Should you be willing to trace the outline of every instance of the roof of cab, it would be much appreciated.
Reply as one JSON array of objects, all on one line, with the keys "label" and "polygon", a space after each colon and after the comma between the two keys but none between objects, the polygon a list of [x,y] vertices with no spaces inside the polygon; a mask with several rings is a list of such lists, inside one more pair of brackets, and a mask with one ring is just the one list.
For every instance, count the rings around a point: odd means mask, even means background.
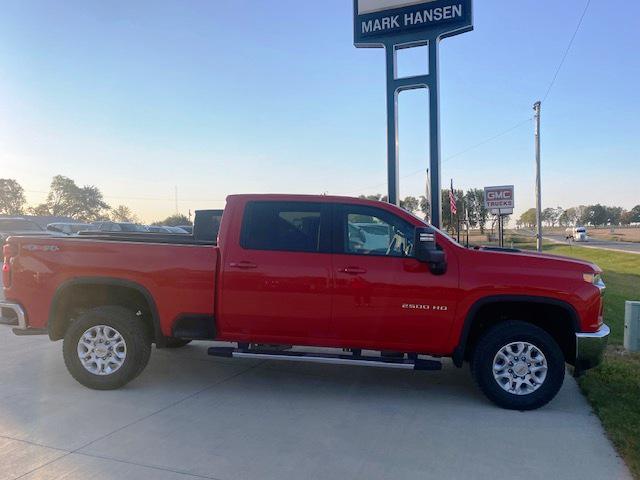
[{"label": "roof of cab", "polygon": [[379,204],[380,202],[372,200],[346,196],[320,195],[298,194],[232,194],[227,197],[227,202],[235,199],[242,200],[246,200],[299,201],[307,201],[333,203],[340,202],[371,204]]}]

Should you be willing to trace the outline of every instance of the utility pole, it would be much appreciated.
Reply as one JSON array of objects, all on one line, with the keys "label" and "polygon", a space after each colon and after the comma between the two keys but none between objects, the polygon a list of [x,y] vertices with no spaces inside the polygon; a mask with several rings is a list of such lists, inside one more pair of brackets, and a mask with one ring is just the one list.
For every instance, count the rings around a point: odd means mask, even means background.
[{"label": "utility pole", "polygon": [[175,202],[175,213],[177,214],[179,213],[178,198],[178,189],[177,185],[174,186]]},{"label": "utility pole", "polygon": [[536,168],[536,231],[537,249],[540,253],[542,250],[542,212],[541,189],[541,160],[540,137],[540,126],[541,102],[539,101],[534,104],[535,118],[535,146]]}]

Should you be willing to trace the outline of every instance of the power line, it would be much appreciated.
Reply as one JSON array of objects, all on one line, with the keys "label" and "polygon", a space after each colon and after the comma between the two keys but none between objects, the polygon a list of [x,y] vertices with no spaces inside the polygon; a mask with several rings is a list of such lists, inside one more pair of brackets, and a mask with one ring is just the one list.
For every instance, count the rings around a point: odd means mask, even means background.
[{"label": "power line", "polygon": [[544,103],[548,97],[555,83],[560,72],[571,49],[575,39],[580,29],[587,12],[591,3],[591,0],[587,0],[586,4],[575,30],[565,51],[560,63],[559,64],[543,98],[542,103]]},{"label": "power line", "polygon": [[513,131],[517,129],[523,125],[529,123],[533,117],[530,117],[526,119],[499,133],[476,144],[466,149],[448,157],[442,161],[445,162],[456,157],[460,156],[484,145]]},{"label": "power line", "polygon": [[[530,117],[515,124],[509,128],[501,132],[471,146],[465,149],[447,157],[442,160],[442,164],[452,159],[465,154],[510,133],[531,121],[533,117]],[[422,168],[420,169],[400,177],[400,179],[405,179],[420,173],[426,173],[426,168]],[[386,185],[386,183],[378,183],[380,184],[373,185],[356,190],[352,190],[349,192],[356,193],[373,188],[374,188]]]}]

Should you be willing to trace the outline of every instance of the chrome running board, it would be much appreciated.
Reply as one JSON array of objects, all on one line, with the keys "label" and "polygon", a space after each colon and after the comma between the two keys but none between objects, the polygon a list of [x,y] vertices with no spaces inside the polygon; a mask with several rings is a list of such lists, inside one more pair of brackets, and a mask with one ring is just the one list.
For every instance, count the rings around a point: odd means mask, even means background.
[{"label": "chrome running board", "polygon": [[439,360],[419,358],[415,355],[401,358],[391,358],[344,354],[337,354],[293,351],[246,349],[227,347],[212,347],[208,349],[208,355],[227,358],[245,358],[286,361],[342,365],[351,365],[373,367],[420,370],[439,370],[443,367]]}]

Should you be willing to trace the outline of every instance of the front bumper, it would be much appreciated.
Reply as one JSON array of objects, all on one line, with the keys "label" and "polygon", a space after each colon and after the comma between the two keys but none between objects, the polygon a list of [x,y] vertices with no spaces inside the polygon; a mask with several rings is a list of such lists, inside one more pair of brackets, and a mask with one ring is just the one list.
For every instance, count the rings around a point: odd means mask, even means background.
[{"label": "front bumper", "polygon": [[576,333],[576,359],[575,366],[577,371],[583,371],[595,367],[601,363],[608,342],[608,338],[610,334],[610,328],[604,323],[597,332],[591,333]]}]

